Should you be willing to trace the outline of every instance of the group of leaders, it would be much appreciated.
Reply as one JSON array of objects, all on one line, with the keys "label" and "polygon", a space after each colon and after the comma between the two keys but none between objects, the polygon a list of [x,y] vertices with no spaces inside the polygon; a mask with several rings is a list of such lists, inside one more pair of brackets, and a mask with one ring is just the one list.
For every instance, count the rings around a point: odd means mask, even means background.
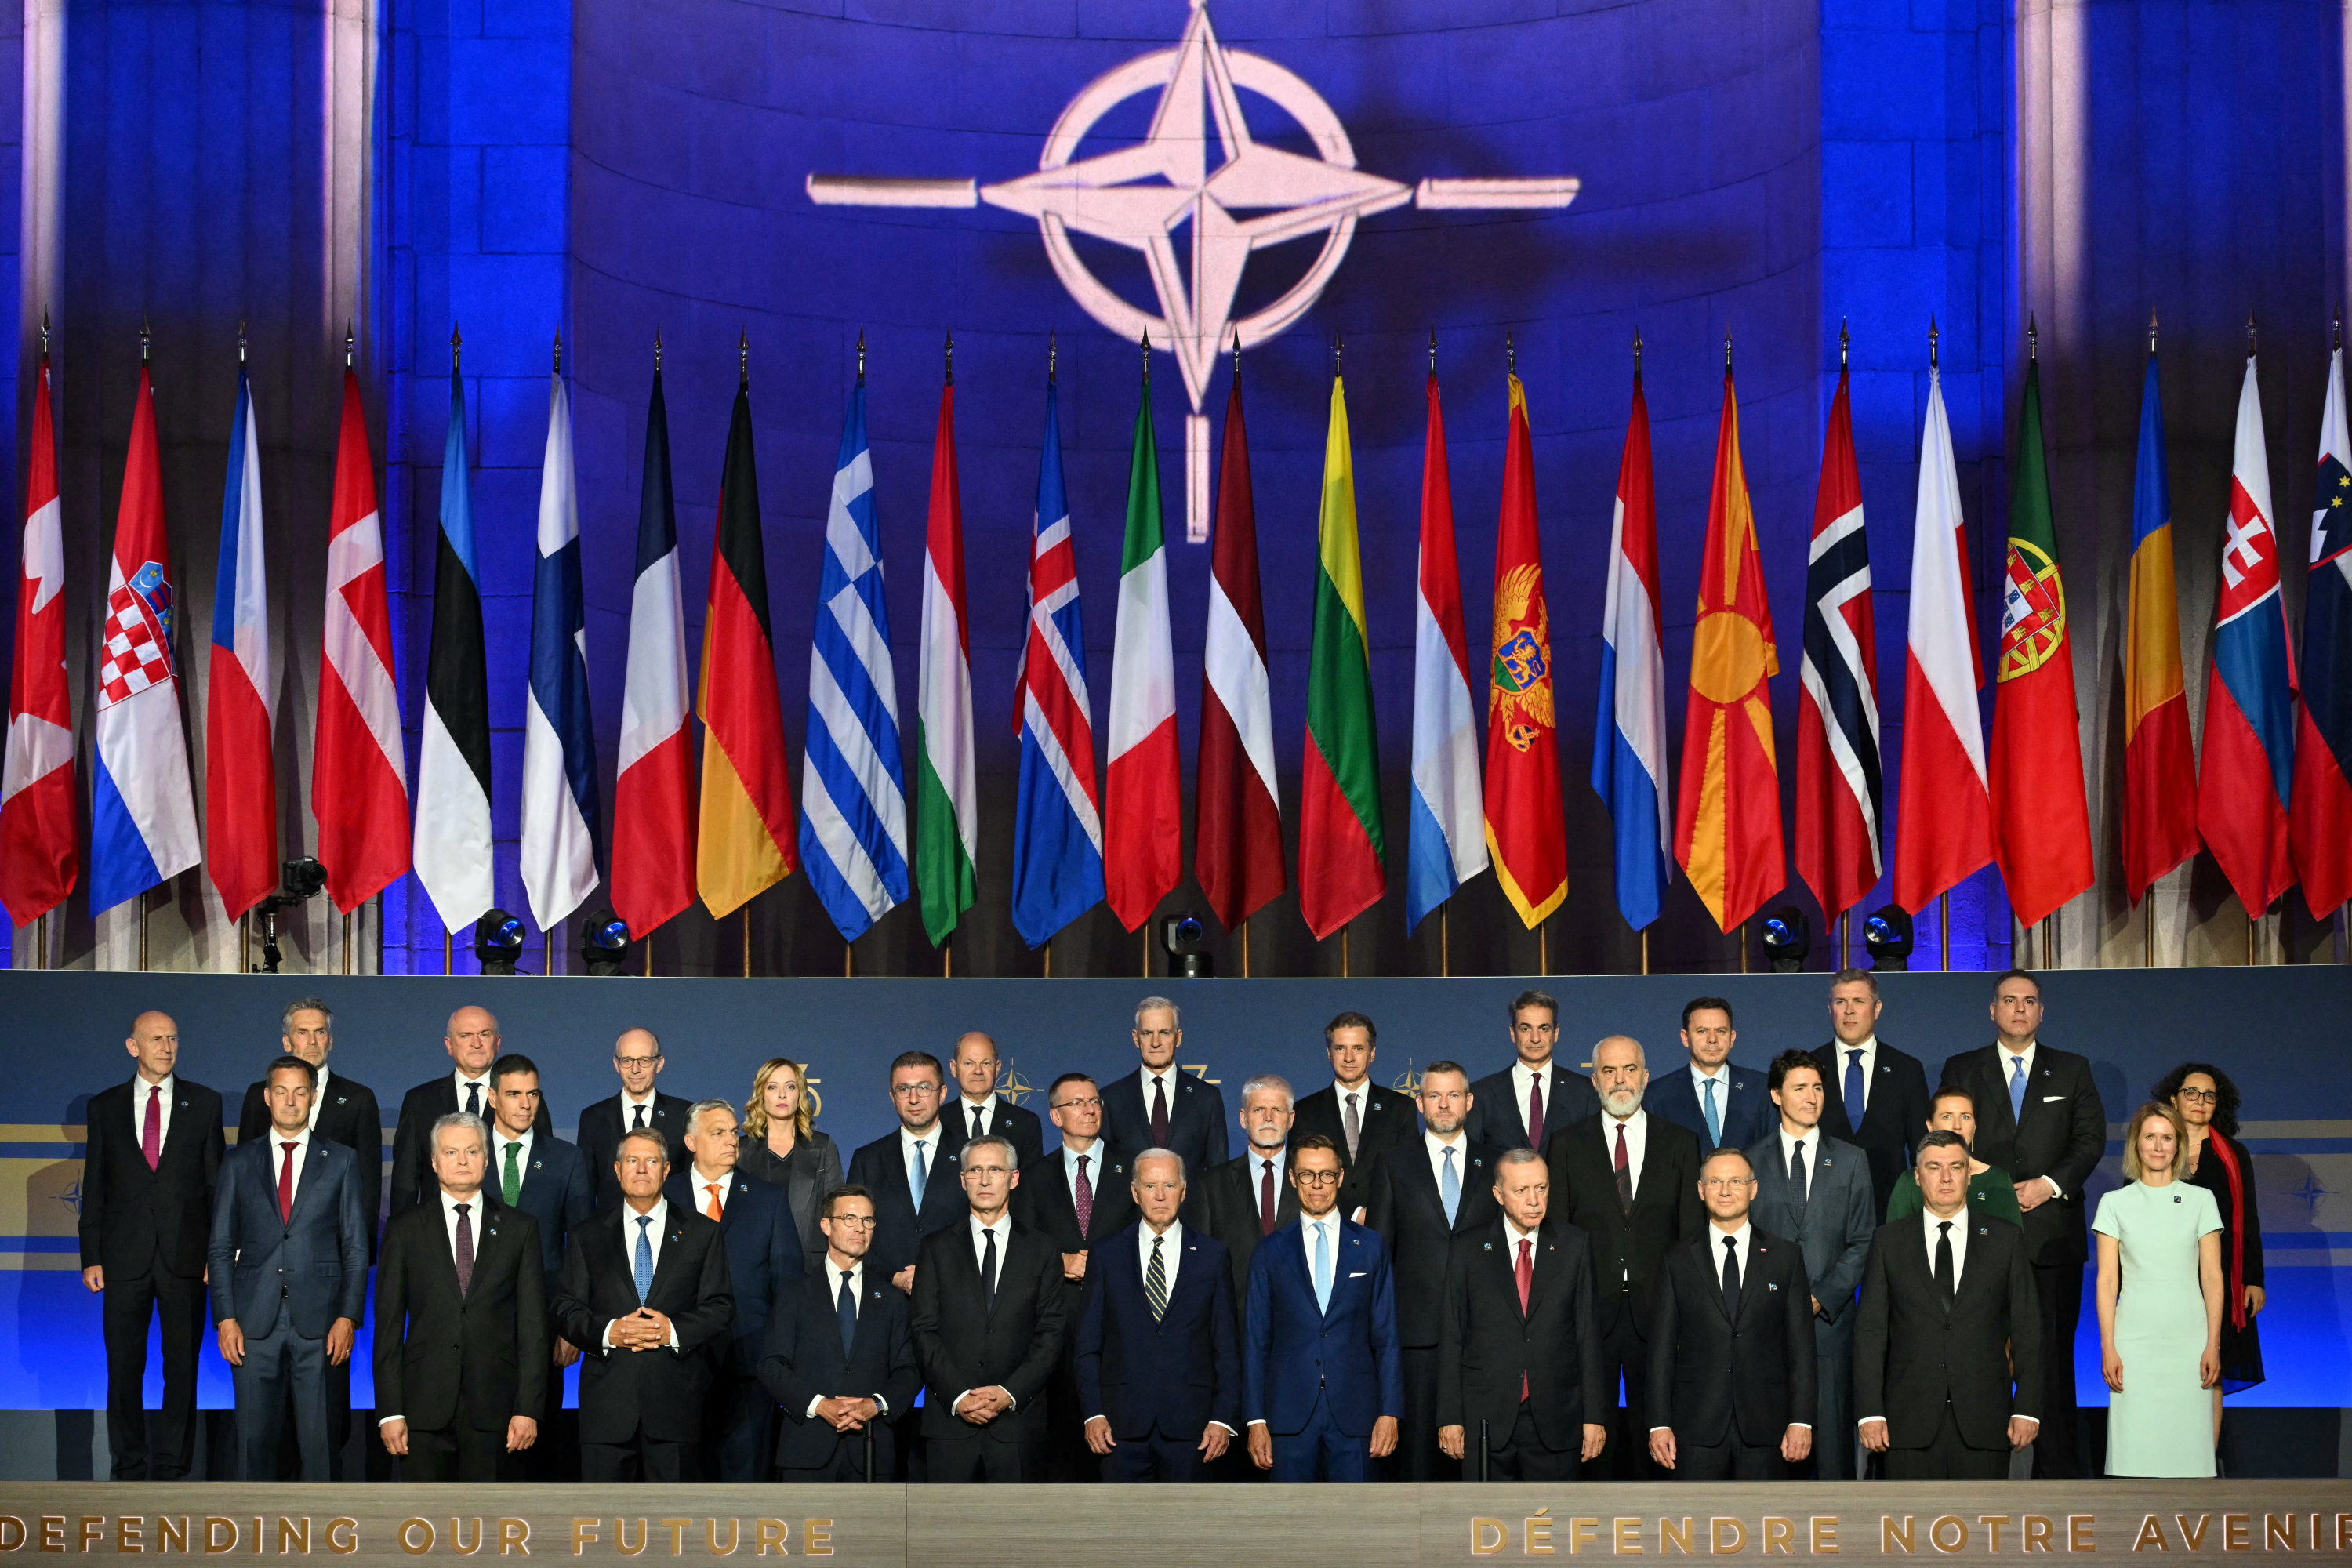
[{"label": "group of leaders", "polygon": [[[285,1008],[283,1052],[247,1090],[231,1150],[219,1095],[184,1077],[175,1020],[144,1013],[127,1041],[136,1074],[90,1098],[79,1228],[86,1285],[102,1297],[113,1477],[184,1477],[192,1462],[197,1349],[205,1310],[235,1377],[239,1460],[246,1479],[337,1479],[351,1425],[349,1362],[373,1276],[375,1422],[404,1479],[1847,1479],[1876,1454],[1890,1479],[2001,1479],[2029,1446],[2036,1477],[2078,1475],[2073,1352],[2092,1234],[2112,1475],[2211,1475],[2222,1392],[2260,1381],[2263,1250],[2251,1157],[2235,1139],[2238,1090],[2218,1067],[2184,1063],[2126,1122],[2125,1175],[2086,1228],[2084,1196],[2107,1144],[2106,1114],[2086,1058],[2041,1043],[2042,985],[2018,970],[1997,980],[1990,1044],[1947,1059],[1932,1093],[1924,1063],[1877,1037],[1882,1002],[1871,973],[1842,971],[1830,986],[1831,1041],[1740,1068],[1730,1004],[1702,996],[1683,1010],[1683,1059],[1653,1076],[1643,1045],[1621,1034],[1596,1042],[1588,1077],[1556,1060],[1558,1005],[1535,990],[1509,1005],[1510,1065],[1486,1077],[1433,1060],[1409,1092],[1376,1085],[1374,1021],[1345,1011],[1324,1030],[1333,1081],[1302,1096],[1271,1075],[1241,1087],[1236,1158],[1219,1086],[1178,1069],[1179,1008],[1151,996],[1134,1012],[1138,1070],[1107,1086],[1073,1072],[1050,1084],[1045,1121],[1000,1093],[997,1045],[977,1031],[889,1068],[896,1130],[842,1160],[793,1059],[762,1065],[744,1107],[661,1093],[662,1045],[642,1027],[615,1041],[620,1092],[581,1111],[576,1145],[555,1138],[534,1062],[507,1051],[487,1009],[460,1007],[446,1029],[453,1070],[405,1094],[385,1185],[376,1097],[331,1065],[332,1016],[314,998]],[[142,1397],[151,1322],[160,1320],[163,1398],[151,1423]],[[551,1420],[579,1363],[577,1447]]]}]

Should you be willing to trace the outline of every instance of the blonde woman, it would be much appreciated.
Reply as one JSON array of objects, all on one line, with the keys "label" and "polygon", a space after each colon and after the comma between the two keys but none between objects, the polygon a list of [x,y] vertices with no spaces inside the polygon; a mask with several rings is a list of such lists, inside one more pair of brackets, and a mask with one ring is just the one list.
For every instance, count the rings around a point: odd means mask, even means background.
[{"label": "blonde woman", "polygon": [[825,1239],[817,1223],[824,1196],[843,1183],[843,1164],[836,1144],[828,1134],[814,1130],[814,1107],[803,1068],[791,1058],[778,1058],[768,1060],[756,1073],[742,1128],[741,1171],[747,1175],[785,1190],[809,1270],[814,1273],[825,1254]]},{"label": "blonde woman", "polygon": [[2211,1421],[2212,1391],[2220,1383],[2223,1283],[2221,1252],[2221,1220],[2211,1192],[2186,1180],[2179,1170],[2188,1135],[2178,1112],[2168,1104],[2148,1103],[2135,1112],[2126,1128],[2122,1163],[2131,1184],[2102,1197],[2093,1228],[2097,1237],[2097,1306],[2105,1377],[2111,1393],[2105,1470],[2111,1476],[2210,1477],[2216,1474]]}]

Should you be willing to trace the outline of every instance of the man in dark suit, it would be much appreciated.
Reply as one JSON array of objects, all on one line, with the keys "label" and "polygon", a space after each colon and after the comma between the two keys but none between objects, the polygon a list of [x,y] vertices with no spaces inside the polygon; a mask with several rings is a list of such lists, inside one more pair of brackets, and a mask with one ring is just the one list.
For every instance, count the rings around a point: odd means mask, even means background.
[{"label": "man in dark suit", "polygon": [[1552,1135],[1599,1112],[1600,1106],[1589,1081],[1553,1058],[1558,1037],[1558,1003],[1548,992],[1530,990],[1520,993],[1509,1005],[1510,1038],[1517,1058],[1511,1067],[1472,1084],[1475,1103],[1466,1127],[1471,1141],[1499,1150],[1528,1146],[1547,1153]]},{"label": "man in dark suit", "polygon": [[[455,1071],[416,1086],[406,1092],[398,1115],[386,1220],[429,1199],[435,1190],[432,1170],[432,1130],[441,1117],[462,1111],[488,1123],[493,1113],[490,1069],[499,1055],[501,1036],[497,1019],[484,1007],[469,1005],[456,1009],[446,1025],[444,1045],[456,1066]],[[542,1099],[533,1127],[541,1137],[552,1137],[552,1121]]]},{"label": "man in dark suit", "polygon": [[1687,1066],[1654,1079],[1643,1100],[1649,1112],[1688,1129],[1697,1134],[1703,1157],[1719,1147],[1744,1149],[1765,1137],[1772,1127],[1772,1110],[1762,1075],[1733,1065],[1728,1059],[1737,1039],[1730,1004],[1725,998],[1707,996],[1688,1001],[1683,1011],[1682,1042],[1687,1053]]},{"label": "man in dark suit", "polygon": [[[151,1011],[134,1020],[126,1048],[137,1066],[132,1080],[89,1096],[79,1214],[79,1254],[85,1288],[101,1295],[112,1479],[172,1479],[185,1477],[193,1458],[198,1336],[205,1313],[204,1281],[215,1193],[224,1146],[221,1103],[216,1092],[176,1076],[179,1034],[170,1016]],[[143,1401],[149,1324],[160,1321],[163,1394],[152,1455]]]},{"label": "man in dark suit", "polygon": [[1020,1178],[1010,1142],[991,1136],[968,1143],[958,1166],[969,1211],[965,1222],[926,1237],[916,1273],[911,1331],[926,1388],[922,1423],[930,1480],[946,1484],[1038,1479],[1045,1458],[1046,1388],[1061,1353],[1066,1329],[1060,1256],[1051,1237],[1013,1220],[1009,1202]]},{"label": "man in dark suit", "polygon": [[1604,1378],[1612,1388],[1622,1376],[1626,1406],[1613,1451],[1599,1460],[1619,1479],[1654,1479],[1647,1449],[1648,1335],[1654,1316],[1655,1281],[1668,1250],[1699,1232],[1705,1218],[1697,1195],[1698,1149],[1695,1133],[1644,1112],[1642,1100],[1648,1079],[1642,1046],[1629,1037],[1613,1036],[1595,1045],[1593,1082],[1602,1111],[1560,1132],[1547,1150],[1555,1214],[1585,1231],[1594,1252],[1595,1318],[1601,1334]]},{"label": "man in dark suit", "polygon": [[428,1131],[434,1200],[396,1215],[386,1227],[377,1279],[374,1370],[380,1435],[387,1451],[401,1460],[402,1480],[486,1482],[523,1479],[522,1462],[541,1436],[540,1414],[551,1407],[547,1385],[562,1381],[551,1369],[542,1258],[537,1221],[524,1210],[490,1204],[482,1189],[489,1163],[486,1129],[478,1120],[452,1112]]},{"label": "man in dark suit", "polygon": [[1434,1411],[1440,1451],[1475,1479],[1559,1481],[1576,1479],[1580,1465],[1601,1453],[1615,1397],[1602,1373],[1588,1238],[1576,1226],[1549,1221],[1549,1176],[1543,1157],[1520,1148],[1496,1156],[1486,1223],[1454,1239],[1442,1285],[1443,1308]]},{"label": "man in dark suit", "polygon": [[1372,1168],[1386,1151],[1412,1141],[1416,1131],[1413,1100],[1404,1093],[1379,1089],[1370,1079],[1376,1053],[1376,1028],[1371,1019],[1361,1012],[1339,1013],[1325,1028],[1326,1049],[1334,1075],[1332,1083],[1297,1100],[1292,1132],[1297,1138],[1318,1134],[1332,1138],[1342,1153],[1347,1177],[1339,1198],[1341,1214],[1364,1224]]},{"label": "man in dark suit", "polygon": [[1369,1479],[1371,1461],[1386,1458],[1396,1448],[1404,1398],[1391,1262],[1378,1234],[1345,1219],[1338,1211],[1338,1192],[1345,1172],[1330,1139],[1318,1135],[1293,1148],[1289,1175],[1299,1202],[1299,1220],[1266,1239],[1252,1258],[1244,1314],[1244,1405],[1251,1461],[1278,1482]]},{"label": "man in dark suit", "polygon": [[1866,1263],[1854,1339],[1855,1404],[1863,1446],[1885,1456],[1889,1480],[2004,1479],[2011,1452],[2035,1441],[2044,1390],[2041,1316],[2025,1233],[2003,1222],[1969,1213],[1966,1198],[1970,1156],[1958,1134],[1936,1130],[1921,1134],[1916,1172],[1924,1210],[1878,1229]]},{"label": "man in dark suit", "polygon": [[718,1224],[668,1202],[662,1192],[671,1167],[663,1136],[650,1129],[624,1135],[616,1157],[622,1202],[617,1210],[601,1213],[573,1236],[563,1263],[554,1309],[567,1339],[583,1350],[578,1395],[583,1480],[593,1484],[634,1480],[675,1482],[697,1478],[696,1452],[710,1376],[705,1348],[726,1341],[735,1310],[726,1248]]},{"label": "man in dark suit", "polygon": [[1231,1157],[1223,1101],[1220,1089],[1197,1074],[1182,1070],[1175,1060],[1183,1037],[1175,1004],[1162,997],[1147,997],[1137,1007],[1132,1037],[1139,1057],[1139,1069],[1105,1088],[1105,1132],[1116,1159],[1132,1170],[1132,1156],[1146,1147],[1165,1147],[1183,1157],[1188,1171],[1206,1173]]},{"label": "man in dark suit", "polygon": [[1874,1216],[1883,1216],[1900,1173],[1912,1166],[1916,1142],[1930,1115],[1926,1069],[1919,1060],[1877,1038],[1874,1028],[1884,1007],[1874,972],[1846,969],[1833,975],[1829,1004],[1834,1039],[1811,1052],[1822,1070],[1827,1097],[1822,1127],[1828,1135],[1863,1149],[1872,1172]]},{"label": "man in dark suit", "polygon": [[893,1060],[888,1089],[899,1125],[894,1131],[855,1151],[846,1173],[847,1184],[866,1187],[872,1197],[877,1225],[866,1267],[911,1297],[921,1243],[931,1235],[954,1225],[966,1211],[955,1156],[943,1152],[940,1109],[945,1078],[939,1060],[928,1052],[908,1051]]},{"label": "man in dark suit", "polygon": [[685,1142],[690,1163],[667,1180],[664,1195],[674,1207],[691,1208],[719,1226],[736,1307],[730,1333],[709,1346],[710,1390],[706,1401],[699,1473],[724,1482],[763,1481],[773,1452],[769,1426],[774,1407],[759,1377],[768,1320],[776,1302],[792,1300],[803,1274],[803,1251],[785,1189],[751,1179],[736,1168],[740,1149],[737,1118],[729,1101],[710,1099],[689,1107]]},{"label": "man in dark suit", "polygon": [[1721,1149],[1701,1165],[1699,1188],[1709,1222],[1697,1235],[1669,1251],[1659,1274],[1654,1310],[1646,1403],[1654,1423],[1646,1437],[1652,1459],[1684,1481],[1779,1480],[1811,1455],[1816,1413],[1816,1364],[1811,1291],[1800,1247],[1748,1223],[1756,1180],[1747,1155],[1738,1149]]},{"label": "man in dark suit", "polygon": [[648,1128],[659,1131],[671,1151],[681,1149],[689,1100],[657,1091],[656,1082],[666,1062],[662,1047],[651,1029],[633,1026],[616,1038],[613,1063],[623,1088],[614,1096],[583,1108],[576,1134],[596,1184],[594,1205],[599,1213],[619,1202],[619,1190],[614,1173],[619,1141],[625,1132]]},{"label": "man in dark suit", "polygon": [[364,1308],[372,1225],[362,1210],[358,1156],[347,1147],[313,1134],[310,1124],[317,1075],[308,1059],[288,1055],[272,1063],[264,1079],[271,1122],[265,1134],[226,1154],[221,1167],[208,1255],[214,1320],[222,1357],[234,1368],[243,1479],[276,1480],[282,1421],[290,1402],[297,1435],[301,1480],[330,1480],[331,1436],[326,1367],[347,1362]]},{"label": "man in dark suit", "polygon": [[[1067,1073],[1055,1079],[1047,1090],[1048,1115],[1058,1133],[1055,1149],[1024,1165],[1012,1202],[1014,1219],[1052,1237],[1061,1255],[1066,1323],[1076,1325],[1084,1303],[1091,1250],[1096,1244],[1135,1223],[1136,1212],[1129,1173],[1122,1163],[1108,1158],[1108,1144],[1099,1137],[1103,1110],[1099,1089],[1087,1074]],[[1102,1468],[1083,1436],[1086,1417],[1076,1378],[1075,1334],[1069,1334],[1050,1392],[1047,1470],[1052,1479],[1066,1482],[1093,1481]]]},{"label": "man in dark suit", "polygon": [[1466,1071],[1457,1063],[1440,1059],[1422,1070],[1417,1099],[1425,1130],[1422,1135],[1382,1153],[1370,1167],[1365,1224],[1381,1236],[1391,1263],[1404,1386],[1404,1415],[1394,1471],[1400,1479],[1414,1481],[1462,1479],[1461,1464],[1443,1453],[1438,1440],[1437,1390],[1447,1267],[1456,1238],[1492,1230],[1498,1214],[1495,1194],[1500,1152],[1471,1142],[1464,1129],[1474,1104]]},{"label": "man in dark suit", "polygon": [[[333,1044],[331,1011],[321,998],[305,997],[289,1004],[281,1014],[281,1037],[284,1052],[309,1061],[317,1073],[318,1086],[310,1115],[311,1132],[355,1152],[370,1264],[375,1259],[382,1210],[384,1165],[380,1105],[373,1090],[328,1065]],[[326,1372],[330,1452],[328,1479],[341,1480],[341,1458],[351,1427],[350,1386],[352,1362],[348,1357],[328,1364]],[[239,1146],[265,1137],[271,1124],[264,1080],[255,1080],[245,1092],[238,1126]],[[280,1472],[290,1468],[284,1462],[291,1455],[281,1455]]]},{"label": "man in dark suit", "polygon": [[941,1150],[952,1155],[975,1136],[1003,1136],[1012,1143],[1022,1167],[1042,1155],[1044,1144],[1042,1123],[1035,1113],[1013,1103],[996,1088],[1002,1070],[997,1044],[985,1032],[969,1031],[957,1039],[948,1066],[957,1089],[940,1114]]},{"label": "man in dark suit", "polygon": [[2037,1479],[2079,1477],[2074,1357],[2086,1248],[2084,1187],[2105,1153],[2107,1118],[2087,1058],[2037,1044],[2043,1010],[2040,984],[2032,973],[2012,970],[2000,977],[1991,1010],[1997,1043],[1950,1057],[1942,1067],[1942,1083],[1969,1090],[1975,1105],[1978,1156],[2009,1173],[2014,1185],[2040,1307],[2045,1376],[2032,1469]]},{"label": "man in dark suit", "polygon": [[1248,1079],[1242,1088],[1239,1119],[1245,1134],[1245,1153],[1206,1172],[1202,1194],[1190,1199],[1197,1224],[1220,1241],[1227,1251],[1236,1315],[1245,1300],[1250,1262],[1259,1242],[1297,1220],[1299,1202],[1287,1173],[1295,1115],[1291,1086],[1278,1075],[1262,1074]]},{"label": "man in dark suit", "polygon": [[1178,1217],[1186,1187],[1181,1160],[1171,1152],[1149,1150],[1139,1157],[1131,1192],[1141,1219],[1111,1237],[1077,1326],[1076,1361],[1087,1444],[1100,1458],[1102,1479],[1116,1482],[1202,1480],[1239,1430],[1241,1394],[1235,1325],[1222,1243],[1183,1226]]},{"label": "man in dark suit", "polygon": [[1809,1051],[1790,1050],[1777,1056],[1769,1070],[1770,1091],[1778,1111],[1779,1130],[1748,1150],[1757,1185],[1751,1218],[1759,1230],[1797,1241],[1811,1287],[1817,1366],[1812,1465],[1822,1479],[1855,1479],[1850,1374],[1854,1298],[1876,1225],[1867,1159],[1858,1148],[1824,1136],[1820,1127],[1826,1095],[1818,1064]]},{"label": "man in dark suit", "polygon": [[782,1415],[773,1458],[780,1482],[822,1483],[868,1479],[865,1460],[872,1453],[872,1479],[889,1481],[897,1473],[890,1415],[912,1406],[921,1381],[911,1339],[908,1297],[865,1269],[876,1222],[871,1196],[856,1185],[843,1185],[824,1199],[819,1226],[828,1244],[821,1265],[779,1299],[767,1327],[760,1367],[762,1383]]},{"label": "man in dark suit", "polygon": [[[537,1130],[543,1100],[539,1072],[530,1058],[510,1053],[499,1056],[490,1068],[493,1115],[488,1131],[488,1173],[485,1185],[490,1204],[526,1214],[533,1218],[543,1266],[542,1303],[553,1301],[569,1237],[593,1214],[593,1187],[584,1156],[577,1147]],[[576,1435],[559,1428],[556,1415],[562,1395],[562,1370],[579,1361],[580,1349],[567,1339],[551,1311],[544,1331],[553,1369],[542,1382],[549,1404],[532,1411],[542,1439],[530,1446],[521,1466],[530,1479],[548,1481],[577,1475]]]}]

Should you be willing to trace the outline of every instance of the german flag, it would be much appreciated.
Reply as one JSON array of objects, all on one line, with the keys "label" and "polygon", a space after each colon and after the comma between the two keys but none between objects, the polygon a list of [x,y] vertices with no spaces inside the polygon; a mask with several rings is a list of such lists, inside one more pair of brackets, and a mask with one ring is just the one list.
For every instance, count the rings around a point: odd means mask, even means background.
[{"label": "german flag", "polygon": [[746,373],[734,403],[725,458],[703,641],[698,703],[705,731],[697,857],[697,890],[714,918],[722,918],[796,869],[794,816],[774,662]]}]

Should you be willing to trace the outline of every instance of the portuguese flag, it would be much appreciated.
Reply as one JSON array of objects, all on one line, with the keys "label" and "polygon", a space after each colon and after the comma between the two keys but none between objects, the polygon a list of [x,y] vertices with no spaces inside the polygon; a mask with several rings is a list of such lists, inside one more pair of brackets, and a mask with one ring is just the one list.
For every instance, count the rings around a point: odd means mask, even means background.
[{"label": "portuguese flag", "polygon": [[1384,838],[1377,773],[1377,749],[1349,441],[1342,381],[1335,374],[1331,394],[1320,510],[1301,807],[1299,856],[1300,909],[1315,938],[1322,941],[1384,895]]},{"label": "portuguese flag", "polygon": [[2032,362],[2025,383],[2016,446],[1990,764],[1995,854],[2016,919],[2029,928],[2093,885],[2095,875],[2063,584],[2057,557],[2042,434],[2038,362]]}]

